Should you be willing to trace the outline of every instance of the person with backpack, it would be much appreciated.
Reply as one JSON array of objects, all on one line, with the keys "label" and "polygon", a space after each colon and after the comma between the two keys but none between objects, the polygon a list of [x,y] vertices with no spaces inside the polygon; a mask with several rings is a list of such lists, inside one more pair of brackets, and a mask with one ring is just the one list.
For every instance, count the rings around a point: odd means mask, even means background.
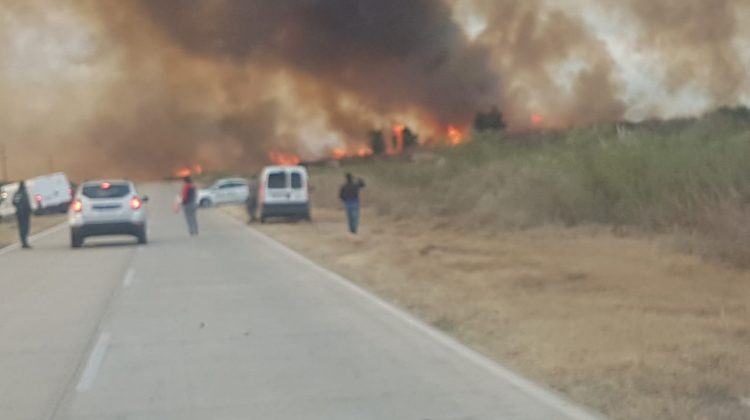
[{"label": "person with backpack", "polygon": [[24,181],[20,181],[18,191],[14,194],[12,202],[16,209],[16,216],[22,248],[27,249],[31,248],[28,242],[28,236],[30,229],[30,225],[32,210],[29,195]]},{"label": "person with backpack", "polygon": [[191,176],[183,178],[184,182],[181,193],[181,204],[187,223],[190,236],[197,236],[198,232],[197,211],[198,207],[197,200],[197,187],[193,182]]},{"label": "person with backpack", "polygon": [[365,187],[365,182],[361,179],[354,180],[353,174],[347,173],[346,176],[346,183],[341,187],[339,196],[345,207],[346,211],[349,229],[352,234],[357,234],[359,223],[359,214],[360,202],[359,198],[360,190]]}]

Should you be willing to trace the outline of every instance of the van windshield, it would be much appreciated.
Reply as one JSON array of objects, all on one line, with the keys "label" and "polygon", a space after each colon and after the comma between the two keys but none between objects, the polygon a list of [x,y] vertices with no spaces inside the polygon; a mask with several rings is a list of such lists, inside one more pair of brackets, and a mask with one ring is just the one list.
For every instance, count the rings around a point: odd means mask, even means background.
[{"label": "van windshield", "polygon": [[269,174],[268,179],[268,189],[282,189],[287,187],[286,173],[285,172],[274,172]]},{"label": "van windshield", "polygon": [[124,197],[130,193],[130,187],[126,184],[112,184],[105,188],[101,185],[92,185],[84,186],[82,190],[82,195],[86,197],[94,199],[117,198]]}]

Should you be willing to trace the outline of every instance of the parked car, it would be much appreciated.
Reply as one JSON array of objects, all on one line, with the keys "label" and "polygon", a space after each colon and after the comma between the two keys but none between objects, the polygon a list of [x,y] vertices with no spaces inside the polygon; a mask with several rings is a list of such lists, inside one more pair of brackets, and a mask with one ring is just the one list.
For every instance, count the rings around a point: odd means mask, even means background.
[{"label": "parked car", "polygon": [[248,180],[241,178],[226,178],[216,181],[211,187],[198,190],[198,202],[201,207],[209,207],[227,204],[238,204],[243,203],[247,200],[249,193]]},{"label": "parked car", "polygon": [[309,176],[306,168],[302,166],[270,166],[263,169],[261,173],[258,197],[261,224],[270,218],[287,218],[311,220],[309,193]]},{"label": "parked car", "polygon": [[82,246],[86,238],[92,236],[117,235],[128,235],[135,236],[140,244],[147,244],[146,213],[145,204],[149,197],[139,195],[132,182],[123,180],[104,180],[86,182],[79,186],[68,212],[69,218],[71,245],[74,249]]},{"label": "parked car", "polygon": [[32,208],[35,214],[60,213],[65,213],[71,203],[73,190],[67,176],[63,173],[55,173],[53,174],[40,176],[29,179],[26,182],[29,194],[32,200]]}]

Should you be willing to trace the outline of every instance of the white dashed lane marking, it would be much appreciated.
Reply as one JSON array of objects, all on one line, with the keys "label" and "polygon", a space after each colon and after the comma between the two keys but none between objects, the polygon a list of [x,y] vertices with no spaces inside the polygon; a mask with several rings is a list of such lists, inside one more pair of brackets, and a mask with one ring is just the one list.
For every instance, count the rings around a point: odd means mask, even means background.
[{"label": "white dashed lane marking", "polygon": [[89,357],[82,375],[76,388],[76,391],[81,392],[89,391],[98,373],[110,344],[111,338],[110,333],[101,333],[94,348]]}]

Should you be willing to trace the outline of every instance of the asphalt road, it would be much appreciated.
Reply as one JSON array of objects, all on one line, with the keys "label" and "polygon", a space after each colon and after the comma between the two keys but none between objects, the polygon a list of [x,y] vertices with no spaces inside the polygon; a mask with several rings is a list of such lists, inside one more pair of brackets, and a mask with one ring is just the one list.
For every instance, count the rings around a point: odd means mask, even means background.
[{"label": "asphalt road", "polygon": [[0,250],[0,420],[135,420],[292,419],[307,420],[572,419],[593,418],[581,409],[501,367],[269,239],[214,210],[200,212],[201,236],[188,238],[182,217],[170,211],[177,186],[153,185],[145,189],[150,197],[150,245],[136,246],[130,238],[107,238],[92,240],[81,250],[70,250],[67,230],[62,226],[34,240],[34,251]]}]

